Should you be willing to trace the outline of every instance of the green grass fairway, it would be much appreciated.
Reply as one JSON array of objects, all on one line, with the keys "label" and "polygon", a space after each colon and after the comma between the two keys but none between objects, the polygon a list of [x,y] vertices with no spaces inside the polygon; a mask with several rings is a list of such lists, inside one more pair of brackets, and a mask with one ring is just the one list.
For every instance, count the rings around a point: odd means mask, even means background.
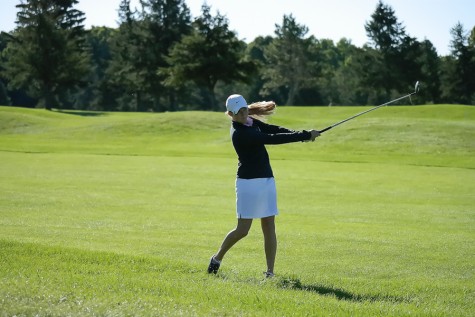
[{"label": "green grass fairway", "polygon": [[[66,112],[0,107],[0,316],[475,316],[475,107],[451,105],[403,106],[382,108],[325,132],[317,142],[267,146],[277,183],[280,214],[277,218],[278,249],[275,279],[264,280],[265,260],[260,224],[255,222],[249,235],[229,252],[217,277],[205,273],[210,256],[216,251],[225,235],[235,225],[234,186],[237,161],[229,136],[229,120],[221,113],[199,112],[165,113],[124,113]],[[368,108],[360,107],[281,107],[269,122],[295,129],[323,128]]]}]

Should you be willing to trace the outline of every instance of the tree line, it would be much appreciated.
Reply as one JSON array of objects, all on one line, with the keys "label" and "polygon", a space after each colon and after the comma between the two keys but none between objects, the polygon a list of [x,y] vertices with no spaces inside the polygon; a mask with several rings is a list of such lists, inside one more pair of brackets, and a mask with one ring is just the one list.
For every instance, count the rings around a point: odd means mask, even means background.
[{"label": "tree line", "polygon": [[274,36],[259,36],[248,44],[238,38],[236,32],[230,30],[228,18],[218,12],[213,14],[209,6],[203,3],[200,16],[193,19],[185,0],[140,0],[141,7],[132,9],[129,0],[121,0],[118,10],[118,28],[96,27],[86,30],[84,26],[85,14],[75,8],[78,0],[22,0],[17,6],[16,28],[8,33],[2,32],[0,36],[0,104],[17,106],[108,111],[142,111],[223,110],[222,102],[230,93],[242,93],[249,101],[273,100],[282,105],[370,105],[379,104],[411,91],[415,82],[421,81],[423,88],[417,98],[417,103],[450,103],[475,104],[475,26],[469,33],[460,22],[450,30],[452,38],[450,56],[439,56],[430,40],[419,41],[407,33],[392,7],[380,1],[364,26],[368,37],[368,43],[359,48],[344,37],[336,43],[328,39],[320,39],[308,34],[308,28],[300,23],[291,15],[284,15],[281,23],[275,25]]}]

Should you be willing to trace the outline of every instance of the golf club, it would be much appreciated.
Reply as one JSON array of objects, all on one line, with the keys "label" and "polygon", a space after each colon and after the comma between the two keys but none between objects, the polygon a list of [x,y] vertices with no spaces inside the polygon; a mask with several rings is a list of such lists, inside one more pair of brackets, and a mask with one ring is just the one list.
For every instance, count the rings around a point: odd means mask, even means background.
[{"label": "golf club", "polygon": [[399,98],[390,101],[357,114],[344,120],[338,122],[319,131],[320,134],[331,129],[336,126],[362,115],[387,105],[398,101],[405,98],[410,97],[415,94],[419,91],[419,81],[417,81],[415,85],[415,88],[413,92]]}]

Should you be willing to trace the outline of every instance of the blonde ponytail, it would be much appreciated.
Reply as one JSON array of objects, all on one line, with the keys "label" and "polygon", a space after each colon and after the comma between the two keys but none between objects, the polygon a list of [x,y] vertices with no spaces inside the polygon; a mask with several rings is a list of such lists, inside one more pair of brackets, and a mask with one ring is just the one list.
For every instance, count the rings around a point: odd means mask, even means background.
[{"label": "blonde ponytail", "polygon": [[249,116],[250,116],[261,121],[265,121],[267,116],[269,116],[273,114],[277,105],[272,101],[260,101],[262,102],[257,102],[253,103],[248,106],[249,112]]}]

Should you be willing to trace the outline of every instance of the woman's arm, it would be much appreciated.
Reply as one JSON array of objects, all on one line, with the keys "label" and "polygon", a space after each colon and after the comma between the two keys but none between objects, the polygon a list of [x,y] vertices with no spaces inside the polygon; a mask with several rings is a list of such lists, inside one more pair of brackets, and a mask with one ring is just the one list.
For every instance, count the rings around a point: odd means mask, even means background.
[{"label": "woman's arm", "polygon": [[254,129],[247,129],[239,131],[241,132],[233,135],[233,142],[244,145],[247,144],[251,145],[252,144],[282,144],[296,142],[306,141],[310,141],[313,136],[310,131],[296,131],[286,130],[292,132],[270,133],[266,133],[261,130],[260,132]]},{"label": "woman's arm", "polygon": [[292,133],[296,131],[289,129],[287,129],[287,128],[275,125],[268,124],[263,122],[256,119],[253,119],[256,125],[258,125],[261,131],[265,133],[275,134],[282,133]]}]

